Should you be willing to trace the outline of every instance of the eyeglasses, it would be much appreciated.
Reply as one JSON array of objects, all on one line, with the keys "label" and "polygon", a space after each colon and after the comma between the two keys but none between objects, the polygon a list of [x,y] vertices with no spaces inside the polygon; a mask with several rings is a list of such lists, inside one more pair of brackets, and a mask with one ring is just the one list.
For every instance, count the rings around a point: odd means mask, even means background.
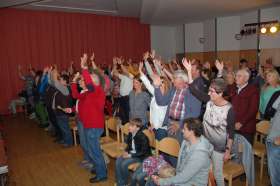
[{"label": "eyeglasses", "polygon": [[209,88],[208,93],[213,94],[213,93],[217,93],[215,90],[211,89],[210,90]]}]

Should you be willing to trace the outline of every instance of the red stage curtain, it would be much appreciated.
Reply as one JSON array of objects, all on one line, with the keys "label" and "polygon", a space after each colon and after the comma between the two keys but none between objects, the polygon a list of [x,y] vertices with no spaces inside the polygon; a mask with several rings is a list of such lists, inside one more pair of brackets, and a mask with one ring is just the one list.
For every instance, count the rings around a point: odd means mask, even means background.
[{"label": "red stage curtain", "polygon": [[96,62],[99,64],[112,63],[112,56],[122,56],[126,58],[131,58],[138,61],[141,57],[143,52],[150,49],[150,32],[149,25],[141,24],[138,19],[132,18],[105,16],[101,16],[92,14],[72,13],[45,11],[39,11],[15,9],[2,9],[0,12],[0,62],[0,77],[1,81],[0,102],[0,113],[6,113],[10,99],[17,97],[17,93],[21,90],[23,83],[18,77],[17,70],[17,65],[20,64],[25,72],[30,64],[36,69],[42,69],[45,65],[52,64],[56,64],[60,69],[68,67],[71,60],[75,61],[77,67],[80,62],[80,56],[85,52],[90,53],[94,50],[96,57]]}]

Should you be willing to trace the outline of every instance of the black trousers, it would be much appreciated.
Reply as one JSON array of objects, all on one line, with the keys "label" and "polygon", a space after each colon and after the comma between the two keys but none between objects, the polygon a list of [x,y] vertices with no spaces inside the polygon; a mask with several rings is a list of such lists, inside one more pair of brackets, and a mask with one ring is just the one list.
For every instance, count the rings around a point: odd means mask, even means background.
[{"label": "black trousers", "polygon": [[128,122],[129,122],[129,96],[122,96],[122,98],[121,96],[119,100],[120,106],[119,115],[122,122],[122,124],[124,124]]},{"label": "black trousers", "polygon": [[49,120],[53,126],[54,128],[55,137],[59,140],[63,139],[62,138],[62,132],[58,125],[56,118],[56,117],[55,113],[53,109],[49,107],[47,107],[48,117],[49,115]]}]

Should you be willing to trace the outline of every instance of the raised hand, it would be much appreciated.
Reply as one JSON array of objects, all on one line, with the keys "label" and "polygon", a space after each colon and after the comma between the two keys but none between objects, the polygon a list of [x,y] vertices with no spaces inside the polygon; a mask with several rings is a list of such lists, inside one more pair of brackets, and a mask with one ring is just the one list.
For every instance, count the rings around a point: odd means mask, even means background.
[{"label": "raised hand", "polygon": [[189,61],[185,58],[183,58],[182,61],[182,63],[185,68],[188,72],[190,72],[192,68],[192,63],[189,59]]},{"label": "raised hand", "polygon": [[215,64],[216,68],[220,71],[222,71],[224,67],[224,63],[222,60],[221,62],[217,59],[215,62]]},{"label": "raised hand", "polygon": [[154,86],[157,87],[159,87],[160,86],[162,82],[160,76],[158,76],[158,75],[154,73],[151,78],[152,78]]},{"label": "raised hand", "polygon": [[149,52],[145,52],[143,55],[143,60],[146,61],[147,61],[147,60],[149,56]]},{"label": "raised hand", "polygon": [[78,72],[74,75],[73,82],[77,82],[78,78],[80,77],[80,73]]},{"label": "raised hand", "polygon": [[95,56],[94,52],[93,52],[90,58],[91,61],[94,61],[95,57]]},{"label": "raised hand", "polygon": [[143,73],[142,68],[143,70],[143,62],[140,62],[139,65],[139,71],[141,75]]},{"label": "raised hand", "polygon": [[21,65],[18,65],[18,70],[20,71],[22,69]]},{"label": "raised hand", "polygon": [[45,74],[49,71],[49,67],[45,67],[43,71],[44,75]]},{"label": "raised hand", "polygon": [[155,50],[153,49],[150,54],[150,56],[153,60],[155,57]]},{"label": "raised hand", "polygon": [[87,59],[88,57],[86,53],[85,52],[81,58],[81,68],[83,69],[87,69],[88,68],[87,65]]}]

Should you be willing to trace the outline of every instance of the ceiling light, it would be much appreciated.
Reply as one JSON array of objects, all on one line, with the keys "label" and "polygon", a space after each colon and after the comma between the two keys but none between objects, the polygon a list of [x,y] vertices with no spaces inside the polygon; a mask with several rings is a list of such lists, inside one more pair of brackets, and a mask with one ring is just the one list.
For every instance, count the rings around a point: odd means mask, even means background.
[{"label": "ceiling light", "polygon": [[270,33],[275,33],[279,30],[278,29],[275,25],[271,27],[270,28]]},{"label": "ceiling light", "polygon": [[262,34],[265,34],[267,31],[268,30],[264,27],[262,27],[260,31],[261,31]]}]

